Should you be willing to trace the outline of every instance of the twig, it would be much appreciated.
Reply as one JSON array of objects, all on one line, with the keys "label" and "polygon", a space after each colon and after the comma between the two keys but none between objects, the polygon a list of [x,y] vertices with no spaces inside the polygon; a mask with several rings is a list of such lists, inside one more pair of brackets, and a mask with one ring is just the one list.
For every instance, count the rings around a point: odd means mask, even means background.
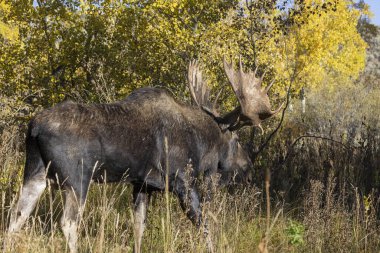
[{"label": "twig", "polygon": [[285,107],[282,112],[281,118],[279,123],[274,131],[270,134],[266,140],[260,147],[257,151],[253,151],[253,152],[254,159],[251,160],[255,161],[258,154],[262,152],[264,148],[268,145],[270,141],[273,137],[278,131],[282,125],[283,121],[284,121],[286,109],[287,109],[290,102],[290,97],[291,83],[288,88],[287,95],[287,97]]},{"label": "twig", "polygon": [[353,146],[349,145],[347,145],[341,142],[328,137],[315,135],[307,134],[309,135],[304,135],[300,136],[290,145],[289,149],[290,149],[285,156],[285,157],[282,163],[283,164],[285,163],[294,149],[294,147],[301,139],[306,138],[310,138],[319,139],[323,140],[330,141],[341,146],[345,149],[348,150],[355,149],[359,149],[360,147]]}]

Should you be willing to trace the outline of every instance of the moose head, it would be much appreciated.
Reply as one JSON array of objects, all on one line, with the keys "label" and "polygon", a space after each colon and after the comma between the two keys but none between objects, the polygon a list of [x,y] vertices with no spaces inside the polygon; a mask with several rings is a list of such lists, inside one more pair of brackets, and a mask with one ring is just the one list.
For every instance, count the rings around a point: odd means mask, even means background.
[{"label": "moose head", "polygon": [[261,88],[263,77],[257,78],[254,72],[245,73],[240,59],[240,69],[236,72],[231,64],[227,63],[224,59],[224,67],[233,89],[239,101],[240,105],[224,116],[221,116],[217,109],[217,102],[222,90],[220,90],[212,102],[210,98],[210,90],[204,82],[202,72],[197,61],[191,61],[189,65],[188,78],[188,86],[192,99],[197,106],[213,117],[218,124],[228,148],[219,162],[219,170],[222,176],[222,184],[238,183],[244,181],[251,180],[250,170],[253,166],[248,154],[238,142],[238,137],[235,131],[245,126],[257,126],[262,129],[260,123],[264,120],[274,115],[280,111],[282,104],[277,110],[273,111],[270,108],[269,98],[267,94],[273,82],[264,89]]}]

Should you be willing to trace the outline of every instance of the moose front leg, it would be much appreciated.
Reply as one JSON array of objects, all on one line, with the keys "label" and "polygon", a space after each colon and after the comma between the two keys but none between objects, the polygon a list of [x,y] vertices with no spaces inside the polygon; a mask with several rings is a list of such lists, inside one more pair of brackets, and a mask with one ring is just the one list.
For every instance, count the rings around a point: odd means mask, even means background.
[{"label": "moose front leg", "polygon": [[196,227],[200,229],[203,228],[203,231],[206,238],[207,247],[209,252],[214,252],[212,242],[209,234],[207,222],[202,217],[202,212],[200,199],[198,191],[194,185],[189,186],[181,180],[177,180],[174,193],[178,196],[182,208],[188,217]]},{"label": "moose front leg", "polygon": [[145,226],[147,209],[150,197],[150,193],[145,190],[144,187],[139,186],[135,185],[133,190],[134,208],[134,236],[135,240],[134,253],[140,253],[141,251],[141,245],[143,233],[145,229]]},{"label": "moose front leg", "polygon": [[183,183],[179,180],[176,182],[175,193],[179,199],[181,207],[186,214],[188,218],[192,221],[192,223],[198,227],[202,224],[202,212],[201,208],[199,195],[198,192],[195,187],[191,186],[192,187],[185,185],[187,184]]}]

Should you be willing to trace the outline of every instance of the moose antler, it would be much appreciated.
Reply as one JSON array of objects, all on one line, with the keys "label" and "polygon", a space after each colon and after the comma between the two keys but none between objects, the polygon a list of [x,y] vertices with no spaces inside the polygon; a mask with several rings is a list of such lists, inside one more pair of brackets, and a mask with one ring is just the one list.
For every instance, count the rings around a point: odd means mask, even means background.
[{"label": "moose antler", "polygon": [[202,73],[198,61],[194,60],[189,63],[188,78],[188,87],[190,91],[191,96],[196,105],[206,111],[216,116],[220,116],[217,110],[217,101],[220,95],[222,90],[219,91],[213,103],[210,99],[210,91],[206,84],[203,82]]},{"label": "moose antler", "polygon": [[236,130],[246,125],[251,125],[261,127],[260,123],[264,120],[273,116],[280,111],[284,103],[281,104],[280,107],[273,111],[271,109],[269,98],[267,94],[274,82],[263,89],[262,84],[265,73],[260,77],[256,77],[257,68],[253,71],[244,72],[241,57],[239,57],[239,71],[235,70],[232,63],[229,63],[223,58],[224,68],[233,90],[237,97],[240,104],[236,109],[224,116],[224,120],[230,124],[230,130]]}]

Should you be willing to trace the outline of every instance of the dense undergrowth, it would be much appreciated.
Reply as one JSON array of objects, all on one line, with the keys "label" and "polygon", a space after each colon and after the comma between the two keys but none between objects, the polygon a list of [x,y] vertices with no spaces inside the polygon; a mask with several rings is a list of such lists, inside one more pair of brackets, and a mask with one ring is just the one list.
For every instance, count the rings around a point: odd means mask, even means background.
[{"label": "dense undergrowth", "polygon": [[[325,186],[319,181],[311,181],[310,191],[305,193],[300,206],[295,207],[278,200],[273,201],[268,247],[269,252],[377,252],[380,246],[378,220],[376,216],[376,199],[374,194],[363,196],[356,190],[356,198],[349,207],[333,193],[334,179],[330,178],[329,185]],[[233,195],[218,191],[213,202],[204,208],[204,214],[208,219],[210,231],[216,252],[258,252],[259,246],[266,231],[265,208],[262,191],[252,187],[235,191]],[[79,246],[81,252],[132,252],[133,244],[131,197],[131,187],[124,185],[110,185],[106,186],[92,185],[80,230],[81,238]],[[171,197],[167,200],[164,194],[156,194],[149,208],[147,228],[144,235],[143,252],[206,252],[206,246],[202,231],[198,231],[183,214],[176,199]],[[67,250],[64,238],[58,227],[62,204],[61,196],[48,191],[41,200],[36,211],[22,232],[8,239],[2,230],[1,239],[5,241],[5,252],[63,252]],[[8,206],[2,202],[2,216],[8,216]],[[165,201],[169,201],[168,209]]]}]

